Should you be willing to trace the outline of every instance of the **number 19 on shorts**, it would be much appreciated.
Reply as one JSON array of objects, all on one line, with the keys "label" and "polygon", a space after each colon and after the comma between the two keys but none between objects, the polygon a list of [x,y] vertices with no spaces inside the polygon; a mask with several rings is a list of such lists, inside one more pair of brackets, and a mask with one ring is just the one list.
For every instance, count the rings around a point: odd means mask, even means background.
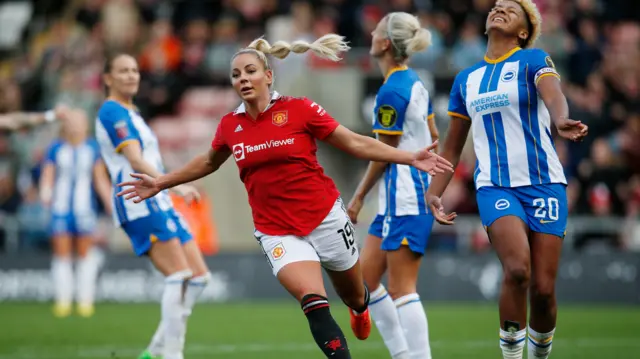
[{"label": "number 19 on shorts", "polygon": [[347,249],[350,249],[355,243],[355,235],[354,237],[355,232],[354,228],[350,221],[347,221],[344,226],[344,228],[337,231],[342,237],[344,242]]},{"label": "number 19 on shorts", "polygon": [[537,198],[533,200],[533,205],[536,209],[534,215],[535,218],[539,218],[541,224],[548,223],[558,221],[559,217],[559,202],[557,198],[551,197],[546,199],[542,198]]}]

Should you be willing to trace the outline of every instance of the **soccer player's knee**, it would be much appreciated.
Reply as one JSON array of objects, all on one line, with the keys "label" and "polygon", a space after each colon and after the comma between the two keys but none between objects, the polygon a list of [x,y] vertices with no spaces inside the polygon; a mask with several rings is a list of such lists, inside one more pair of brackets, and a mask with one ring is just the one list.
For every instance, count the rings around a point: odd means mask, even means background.
[{"label": "soccer player's knee", "polygon": [[530,270],[530,266],[525,261],[520,263],[513,263],[505,265],[504,271],[505,279],[508,283],[514,284],[520,287],[528,287],[531,275]]},{"label": "soccer player's knee", "polygon": [[416,292],[416,288],[414,283],[404,283],[401,280],[399,284],[395,281],[390,281],[388,285],[387,290],[391,298],[395,300],[402,297]]},{"label": "soccer player's knee", "polygon": [[555,281],[552,279],[537,279],[530,288],[531,294],[531,299],[539,305],[545,305],[550,304],[553,300],[555,296]]}]

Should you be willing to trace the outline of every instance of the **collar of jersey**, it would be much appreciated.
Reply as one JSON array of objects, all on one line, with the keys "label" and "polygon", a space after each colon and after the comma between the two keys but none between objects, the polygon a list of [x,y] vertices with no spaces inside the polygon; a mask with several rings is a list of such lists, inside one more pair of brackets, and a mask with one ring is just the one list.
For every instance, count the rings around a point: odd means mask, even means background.
[{"label": "collar of jersey", "polygon": [[[273,104],[274,100],[275,100],[282,96],[276,91],[273,91],[270,104],[267,107],[263,112],[267,111]],[[239,107],[234,111],[234,114],[243,114],[246,112],[245,105],[244,103],[241,103]]]},{"label": "collar of jersey", "polygon": [[133,110],[137,110],[135,106],[135,105],[127,103],[122,102],[117,100],[117,99],[111,97],[107,97],[106,100],[107,101],[111,101],[115,102],[128,109]]},{"label": "collar of jersey", "polygon": [[397,66],[393,68],[389,71],[385,77],[385,82],[387,81],[392,74],[398,71],[403,71],[408,70],[408,67],[405,65],[401,65],[403,66]]},{"label": "collar of jersey", "polygon": [[494,64],[499,63],[506,60],[516,52],[522,49],[518,46],[517,46],[499,58],[494,60],[490,59],[485,55],[484,57],[484,61],[490,64]]}]

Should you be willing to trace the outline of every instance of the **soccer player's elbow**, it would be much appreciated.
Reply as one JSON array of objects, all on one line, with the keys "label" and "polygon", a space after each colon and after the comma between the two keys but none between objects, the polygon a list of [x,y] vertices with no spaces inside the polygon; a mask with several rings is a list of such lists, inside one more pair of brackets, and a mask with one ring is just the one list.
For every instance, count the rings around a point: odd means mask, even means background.
[{"label": "soccer player's elbow", "polygon": [[346,146],[349,152],[354,156],[358,158],[366,158],[367,150],[367,137],[357,134],[353,133],[353,135],[344,142],[347,142]]},{"label": "soccer player's elbow", "polygon": [[129,162],[133,170],[134,171],[138,173],[145,173],[144,168],[144,160],[140,155],[139,157],[135,157],[129,158]]}]

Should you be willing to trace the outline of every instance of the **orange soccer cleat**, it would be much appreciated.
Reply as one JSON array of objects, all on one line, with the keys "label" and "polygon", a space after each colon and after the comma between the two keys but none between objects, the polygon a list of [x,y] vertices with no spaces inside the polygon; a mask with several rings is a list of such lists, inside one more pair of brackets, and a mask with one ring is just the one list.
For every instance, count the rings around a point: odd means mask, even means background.
[{"label": "orange soccer cleat", "polygon": [[369,309],[365,310],[363,313],[357,314],[353,310],[349,310],[351,318],[350,322],[352,330],[355,336],[360,340],[365,340],[369,337],[371,330],[371,319]]}]

